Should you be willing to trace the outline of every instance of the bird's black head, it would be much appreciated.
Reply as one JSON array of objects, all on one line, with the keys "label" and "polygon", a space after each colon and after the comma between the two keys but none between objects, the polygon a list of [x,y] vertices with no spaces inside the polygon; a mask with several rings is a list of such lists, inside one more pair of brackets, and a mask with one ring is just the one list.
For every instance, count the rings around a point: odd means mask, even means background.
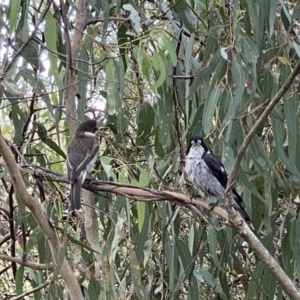
[{"label": "bird's black head", "polygon": [[188,146],[186,153],[187,156],[190,152],[192,150],[193,152],[196,151],[200,154],[202,155],[204,153],[208,151],[208,149],[204,142],[203,138],[199,136],[192,136],[189,141]]},{"label": "bird's black head", "polygon": [[80,135],[87,133],[91,133],[93,134],[98,130],[97,123],[95,120],[89,120],[82,122],[78,127],[76,133],[77,136]]}]

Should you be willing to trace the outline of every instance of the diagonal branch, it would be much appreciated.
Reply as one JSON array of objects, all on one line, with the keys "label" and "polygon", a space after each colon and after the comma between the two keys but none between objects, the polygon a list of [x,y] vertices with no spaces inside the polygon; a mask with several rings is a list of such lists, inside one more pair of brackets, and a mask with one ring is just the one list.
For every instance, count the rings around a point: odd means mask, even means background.
[{"label": "diagonal branch", "polygon": [[[50,247],[53,260],[55,264],[59,263],[61,259],[60,259],[63,248],[61,244],[56,231],[45,214],[40,205],[28,192],[25,185],[17,164],[12,153],[8,147],[2,135],[0,133],[0,152],[2,156],[16,192],[16,193],[19,198],[30,211],[46,237]],[[62,262],[58,267],[66,286],[67,291],[68,290],[70,298],[74,300],[83,300],[79,285],[73,272],[70,267],[66,258],[63,258]]]}]

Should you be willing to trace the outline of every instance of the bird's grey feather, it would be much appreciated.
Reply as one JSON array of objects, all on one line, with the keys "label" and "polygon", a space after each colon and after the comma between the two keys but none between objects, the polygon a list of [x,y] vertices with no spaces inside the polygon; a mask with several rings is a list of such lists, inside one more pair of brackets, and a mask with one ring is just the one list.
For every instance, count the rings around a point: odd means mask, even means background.
[{"label": "bird's grey feather", "polygon": [[[185,167],[185,171],[189,179],[193,185],[200,193],[204,193],[206,196],[210,195],[216,197],[218,200],[213,206],[217,205],[218,201],[220,200],[224,200],[225,196],[225,191],[228,179],[228,175],[223,165],[214,154],[209,151],[204,143],[203,139],[200,137],[192,137],[187,150]],[[244,209],[242,205],[242,200],[234,188],[232,190],[234,198],[234,208],[241,213],[241,214],[246,221],[250,221],[250,218]]]}]

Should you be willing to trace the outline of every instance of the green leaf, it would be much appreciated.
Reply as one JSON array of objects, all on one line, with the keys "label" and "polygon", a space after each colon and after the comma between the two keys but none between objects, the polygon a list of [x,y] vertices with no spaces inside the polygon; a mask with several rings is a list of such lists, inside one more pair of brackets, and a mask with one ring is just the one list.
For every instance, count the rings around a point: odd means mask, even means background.
[{"label": "green leaf", "polygon": [[88,291],[90,299],[98,299],[98,298],[100,294],[101,289],[100,288],[100,284],[99,280],[97,280],[93,278],[92,277],[89,281],[88,287]]},{"label": "green leaf", "polygon": [[[57,53],[57,35],[56,22],[52,13],[48,11],[45,17],[45,26],[44,33],[46,44],[49,49],[55,53]],[[59,75],[58,77],[57,59],[55,55],[51,52],[49,52],[49,57],[51,72],[52,75],[55,79],[57,86],[60,86]]]},{"label": "green leaf", "polygon": [[24,266],[20,266],[17,271],[16,274],[15,282],[16,286],[16,291],[17,295],[19,295],[23,293],[23,288],[24,272]]},{"label": "green leaf", "polygon": [[106,66],[106,73],[105,71],[106,76],[107,94],[107,108],[108,114],[112,115],[114,114],[116,110],[115,93],[115,84],[116,80],[115,69],[114,64],[112,59],[109,59],[109,60]]},{"label": "green leaf", "polygon": [[208,227],[208,232],[209,248],[210,254],[215,266],[219,269],[219,270],[224,271],[220,264],[219,259],[217,253],[218,253],[217,244],[217,236],[215,228],[210,225]]},{"label": "green leaf", "polygon": [[119,246],[120,241],[123,239],[123,234],[124,218],[118,214],[118,217],[116,225],[115,223],[114,234],[113,239],[111,245],[111,250],[109,256],[109,261],[111,265],[114,263],[117,253]]},{"label": "green leaf", "polygon": [[[204,50],[203,59],[204,64],[206,64],[208,62],[215,51],[213,50],[217,47],[218,41],[218,37],[214,34],[210,32],[209,36],[208,34],[206,45]],[[221,57],[221,51],[220,53],[220,59]]]},{"label": "green leaf", "polygon": [[[282,242],[282,248],[281,246],[282,254],[282,266],[288,276],[291,278],[293,277],[293,267],[291,264],[292,259],[293,261],[294,255],[292,249],[293,246],[294,248],[294,240],[295,232],[291,229],[295,229],[293,228],[287,228],[288,232],[288,234],[284,235]],[[285,223],[288,224],[290,223]],[[291,225],[286,225],[289,226]],[[292,246],[291,244],[292,242]]]},{"label": "green leaf", "polygon": [[146,203],[144,202],[138,201],[136,202],[138,217],[137,222],[138,220],[138,228],[140,233],[141,233],[143,226],[143,225],[145,221],[145,207]]},{"label": "green leaf", "polygon": [[156,81],[151,87],[153,89],[155,89],[161,86],[164,82],[166,78],[166,70],[164,62],[160,54],[156,52],[154,52],[153,57],[153,61],[152,61],[154,69],[158,72],[160,73],[159,77]]},{"label": "green leaf", "polygon": [[173,67],[175,67],[177,64],[177,57],[174,44],[171,41],[167,35],[168,34],[163,33],[162,36],[162,40],[166,49],[168,52],[170,56]]},{"label": "green leaf", "polygon": [[277,5],[278,1],[276,0],[265,1],[268,2],[269,2],[270,9],[269,10],[267,13],[269,14],[269,37],[271,37],[273,35],[275,19],[277,9]]},{"label": "green leaf", "polygon": [[45,143],[45,144],[59,155],[63,157],[65,159],[66,159],[66,155],[59,145],[57,145],[55,141],[50,138],[45,138],[41,140]]},{"label": "green leaf", "polygon": [[220,96],[221,92],[218,86],[212,91],[212,92],[209,99],[207,100],[206,100],[204,108],[202,123],[204,130],[205,135],[208,135],[212,127],[214,112],[217,108],[218,101]]},{"label": "green leaf", "polygon": [[289,158],[294,165],[295,165],[298,170],[300,170],[300,163],[298,158],[299,154],[299,143],[300,145],[299,136],[300,135],[299,128],[299,121],[298,117],[299,111],[299,98],[298,94],[294,94],[291,98],[286,101],[282,102],[284,103],[284,109],[286,118],[287,128],[288,146],[288,150]]},{"label": "green leaf", "polygon": [[190,274],[193,268],[193,259],[190,252],[188,247],[185,242],[180,239],[176,239],[176,246],[178,250],[179,255],[178,260],[179,258],[183,266],[184,270],[185,277],[189,277]]},{"label": "green leaf", "polygon": [[157,155],[161,158],[163,158],[165,154],[164,150],[163,145],[159,138],[159,130],[156,130],[155,139],[155,145],[154,143],[155,151],[156,155]]},{"label": "green leaf", "polygon": [[258,41],[260,35],[259,31],[262,29],[257,26],[258,22],[259,23],[258,19],[257,6],[255,5],[253,5],[253,0],[246,0],[247,4],[247,12],[249,15],[255,40]]},{"label": "green leaf", "polygon": [[47,131],[45,127],[42,123],[38,122],[34,122],[38,129],[37,132],[43,143],[44,143],[50,148],[65,159],[66,159],[66,156],[64,152],[52,139],[47,137]]},{"label": "green leaf", "polygon": [[137,123],[138,129],[137,144],[140,145],[144,145],[149,134],[150,134],[154,124],[155,114],[153,107],[147,102],[144,102],[141,107],[137,115]]},{"label": "green leaf", "polygon": [[100,159],[101,164],[104,170],[105,171],[108,178],[111,176],[111,168],[112,170],[111,162],[113,159],[113,158],[105,156],[101,156]]},{"label": "green leaf", "polygon": [[136,167],[139,169],[140,173],[139,178],[139,182],[140,186],[146,186],[144,187],[148,186],[149,182],[149,175],[147,171],[142,167],[138,164],[136,164]]},{"label": "green leaf", "polygon": [[283,140],[283,134],[284,130],[283,123],[279,120],[272,114],[271,117],[271,121],[273,132],[274,139],[276,147],[275,148],[278,155],[282,161],[289,171],[295,175],[296,177],[300,178],[300,173],[295,167],[295,166],[290,159],[286,156],[285,151],[283,145],[284,145]]},{"label": "green leaf", "polygon": [[41,97],[46,105],[47,105],[47,110],[54,118],[53,109],[53,103],[52,98],[50,98],[49,94],[46,89],[43,81],[37,75],[34,71],[29,69],[30,68],[25,68],[21,70],[20,69],[20,74],[28,84],[40,94],[41,94]]},{"label": "green leaf", "polygon": [[144,292],[142,282],[141,276],[139,262],[138,264],[137,258],[133,250],[131,249],[129,249],[129,255],[128,259],[130,268],[130,272],[133,286],[135,293],[135,298],[136,296],[138,300],[145,300]]},{"label": "green leaf", "polygon": [[107,32],[108,21],[109,21],[110,10],[109,1],[107,0],[100,0],[100,2],[102,9],[101,14],[103,18],[103,26],[101,30],[102,30],[102,38],[105,42],[106,38]]},{"label": "green leaf", "polygon": [[215,288],[216,286],[216,278],[208,271],[202,268],[201,267],[200,272],[206,282],[208,283],[210,287]]},{"label": "green leaf", "polygon": [[149,82],[152,74],[152,62],[149,56],[139,47],[135,47],[133,50],[133,53],[136,60],[137,60],[140,73],[144,75],[147,79]]},{"label": "green leaf", "polygon": [[250,284],[247,295],[247,300],[252,300],[258,298],[258,296],[261,292],[260,289],[257,288],[257,280],[261,278],[262,278],[264,269],[265,269],[263,264],[260,262],[258,262],[252,274]]},{"label": "green leaf", "polygon": [[199,291],[198,284],[196,277],[194,275],[192,276],[191,277],[189,283],[188,296],[188,300],[193,300],[198,299],[199,295]]},{"label": "green leaf", "polygon": [[5,79],[1,81],[1,85],[7,90],[7,92],[13,95],[18,96],[24,95],[24,91],[20,90],[17,84],[12,80],[8,78],[3,78]]},{"label": "green leaf", "polygon": [[245,73],[242,67],[242,62],[237,58],[239,57],[234,57],[232,61],[232,69],[231,73],[235,84],[235,93],[228,111],[227,115],[225,119],[226,122],[235,117],[236,110],[243,98],[242,98],[245,88],[245,82],[246,76],[245,78]]},{"label": "green leaf", "polygon": [[201,79],[206,78],[204,77],[210,76],[214,72],[217,65],[221,59],[223,59],[221,55],[220,50],[218,50],[213,57],[208,66],[203,69],[199,72],[197,76],[193,82],[190,88],[189,94],[187,97],[187,98],[191,98],[199,87]]},{"label": "green leaf", "polygon": [[8,28],[9,30],[9,34],[12,34],[14,31],[16,27],[18,18],[18,14],[20,9],[21,0],[16,0],[8,2],[10,5],[9,20],[9,24]]},{"label": "green leaf", "polygon": [[188,19],[187,16],[188,12],[190,11],[188,5],[189,4],[185,1],[177,1],[173,8],[178,15],[178,21],[179,19],[181,23],[182,22],[185,29],[191,33],[192,33],[195,31],[193,26],[191,23],[192,19]]},{"label": "green leaf", "polygon": [[[140,219],[138,210],[138,222],[141,220],[140,224],[141,223],[143,222],[142,227],[140,227],[139,222],[138,225],[139,233],[137,238],[136,239],[136,249],[135,253],[137,258],[139,262],[142,262],[143,254],[144,254],[145,244],[147,242],[148,238],[148,234],[150,229],[149,226],[151,226],[151,225],[148,220],[150,219],[149,207],[149,203],[144,202],[144,208],[141,208],[142,212],[140,213],[141,217]],[[139,203],[141,201],[137,201],[138,204]]]},{"label": "green leaf", "polygon": [[277,283],[275,279],[273,274],[271,274],[269,270],[265,270],[263,278],[262,287],[267,296],[262,299],[275,299],[275,291],[277,284]]},{"label": "green leaf", "polygon": [[291,232],[289,236],[290,236],[290,243],[293,253],[294,268],[296,271],[296,275],[297,277],[300,276],[300,248],[299,244],[300,240],[300,233],[299,228],[300,224],[300,220],[298,217],[291,225]]},{"label": "green leaf", "polygon": [[244,34],[242,36],[242,41],[243,49],[246,59],[247,57],[248,62],[255,64],[257,63],[257,60],[259,56],[259,52],[258,49],[257,44],[254,43],[249,37]]}]

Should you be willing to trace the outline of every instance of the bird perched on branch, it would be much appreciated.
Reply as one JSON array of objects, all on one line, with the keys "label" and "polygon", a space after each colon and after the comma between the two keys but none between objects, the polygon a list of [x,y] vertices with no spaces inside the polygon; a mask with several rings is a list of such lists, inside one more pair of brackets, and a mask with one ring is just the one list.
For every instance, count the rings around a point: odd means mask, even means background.
[{"label": "bird perched on branch", "polygon": [[[225,196],[225,191],[228,179],[228,175],[223,165],[214,154],[209,151],[202,138],[198,136],[194,136],[189,141],[189,142],[186,154],[186,158],[185,171],[189,179],[193,185],[200,193],[202,192],[206,195],[210,195],[216,197],[218,200],[210,205],[211,209],[218,205],[219,200],[224,200]],[[233,187],[232,191],[234,200],[234,207],[242,216],[246,222],[251,222],[250,218],[242,205],[243,200]]]},{"label": "bird perched on branch", "polygon": [[71,188],[70,194],[71,210],[79,210],[81,204],[80,197],[81,187],[85,179],[87,174],[91,173],[93,167],[95,163],[98,156],[99,146],[98,140],[95,134],[98,129],[96,120],[88,120],[81,123],[78,128],[74,136],[71,140],[68,146],[67,153],[67,161],[68,179],[70,180]]}]

